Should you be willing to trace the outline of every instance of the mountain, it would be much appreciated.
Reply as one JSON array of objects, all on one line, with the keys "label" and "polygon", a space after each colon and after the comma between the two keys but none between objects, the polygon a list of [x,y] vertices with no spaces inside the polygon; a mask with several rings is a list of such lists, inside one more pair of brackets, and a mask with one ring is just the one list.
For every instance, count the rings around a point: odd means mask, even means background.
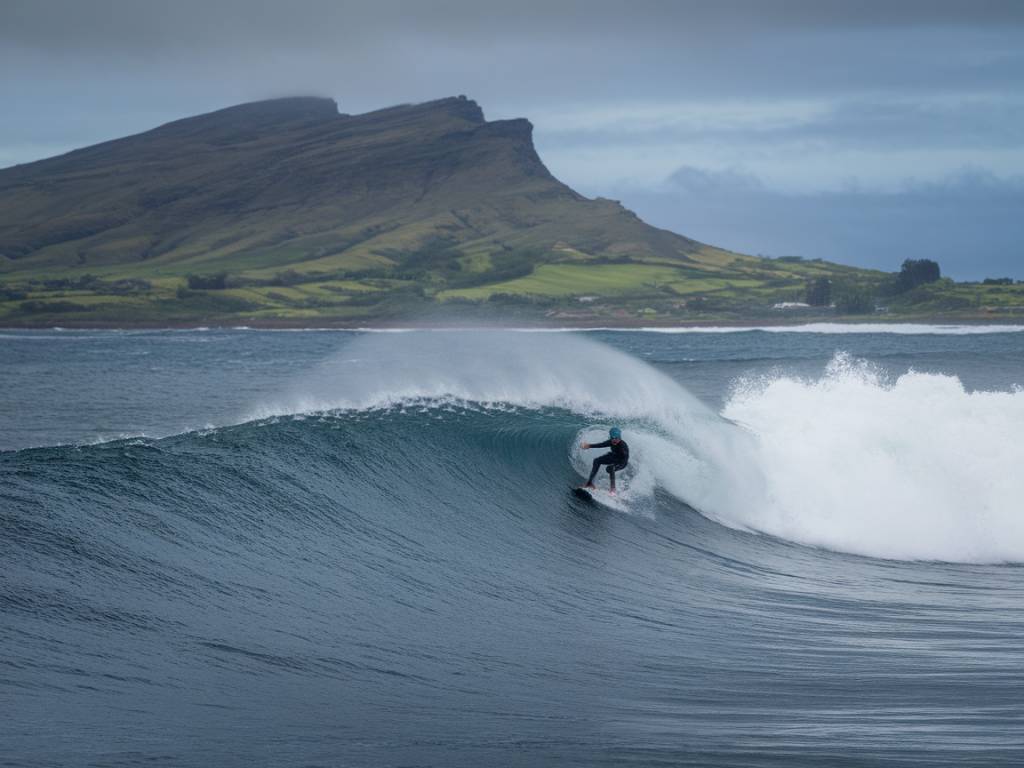
[{"label": "mountain", "polygon": [[448,316],[560,318],[584,322],[654,316],[665,321],[766,311],[776,302],[803,297],[807,281],[822,276],[856,287],[878,284],[882,274],[818,262],[770,260],[730,253],[648,225],[614,200],[584,198],[551,175],[533,147],[531,123],[524,119],[487,121],[477,103],[462,96],[355,115],[340,114],[334,101],[322,98],[288,98],[245,104],[169,123],[147,132],[0,171],[0,324],[148,324],[226,322],[301,324],[310,320],[342,324]]},{"label": "mountain", "polygon": [[646,226],[615,202],[583,198],[550,175],[532,146],[532,127],[527,120],[486,121],[478,104],[465,98],[453,98],[352,116],[339,114],[333,100],[314,98],[293,98],[247,104],[167,124],[155,130],[0,172],[0,252],[7,261],[4,270],[109,266],[142,262],[163,268],[187,263],[189,269],[245,268],[300,266],[304,272],[391,264],[396,256],[438,235],[473,244],[476,251],[514,247],[519,243],[554,245],[561,241],[595,255],[617,255],[632,250],[676,259],[699,248],[693,241]]}]

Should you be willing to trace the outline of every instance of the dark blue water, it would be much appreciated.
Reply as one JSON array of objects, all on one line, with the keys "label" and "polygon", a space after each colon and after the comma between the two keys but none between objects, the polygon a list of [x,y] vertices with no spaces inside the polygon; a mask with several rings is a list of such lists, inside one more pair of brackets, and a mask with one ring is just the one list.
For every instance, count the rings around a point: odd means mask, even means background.
[{"label": "dark blue water", "polygon": [[[338,399],[354,400],[356,383],[335,373],[359,367],[362,388],[403,334],[213,332],[4,332],[0,343],[0,765],[370,766],[597,765],[790,766],[1012,766],[1024,763],[1024,572],[1012,554],[1019,533],[995,494],[966,519],[1003,546],[960,550],[941,540],[931,560],[885,559],[802,543],[756,530],[757,516],[722,520],[678,492],[667,474],[621,508],[582,504],[566,492],[578,478],[571,449],[583,430],[617,412],[614,403],[594,411],[548,396],[558,385],[525,368],[505,399],[421,396],[357,406],[301,409],[287,406],[335,381]],[[820,380],[838,350],[871,367],[882,393],[910,368],[924,373],[937,410],[987,425],[991,407],[1017,419],[1017,384],[1024,382],[1024,333],[964,335],[587,333],[688,388],[714,412],[727,408],[739,380]],[[414,342],[471,391],[481,355],[456,334]],[[657,459],[641,430],[656,428],[655,413],[621,417],[643,466]],[[625,391],[648,393],[643,365],[608,371]],[[536,355],[573,353],[552,334],[530,334],[526,343]],[[398,373],[378,378],[380,391],[405,392]],[[580,347],[579,369],[589,375],[594,349]],[[955,375],[964,392],[950,395],[945,384]],[[695,456],[695,479],[713,459]]]}]

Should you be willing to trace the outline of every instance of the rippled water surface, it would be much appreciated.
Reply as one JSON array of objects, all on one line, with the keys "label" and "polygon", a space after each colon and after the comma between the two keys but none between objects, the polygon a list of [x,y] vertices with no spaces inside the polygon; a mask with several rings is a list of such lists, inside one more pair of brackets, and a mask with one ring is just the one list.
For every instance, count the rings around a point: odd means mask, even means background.
[{"label": "rippled water surface", "polygon": [[[1024,332],[919,329],[902,334],[826,328],[818,332],[592,333],[98,332],[0,332],[0,765],[350,766],[613,765],[773,766],[1015,766],[1024,763],[1024,472]],[[568,495],[595,453],[578,448],[613,424],[621,426],[634,456],[618,500],[590,506]]]}]

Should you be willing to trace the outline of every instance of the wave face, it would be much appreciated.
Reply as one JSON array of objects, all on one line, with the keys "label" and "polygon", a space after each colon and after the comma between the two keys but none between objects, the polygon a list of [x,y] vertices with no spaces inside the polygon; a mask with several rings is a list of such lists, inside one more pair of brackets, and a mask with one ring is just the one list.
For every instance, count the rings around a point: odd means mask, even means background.
[{"label": "wave face", "polygon": [[[968,389],[951,373],[893,373],[843,354],[813,376],[772,367],[737,380],[717,408],[690,394],[678,381],[697,352],[646,339],[634,355],[587,338],[557,334],[431,334],[361,335],[229,424],[165,437],[0,452],[0,641],[6,653],[0,700],[7,714],[2,751],[14,764],[334,765],[870,765],[1017,765],[1024,756],[1024,654],[1018,641],[1024,625],[1024,536],[1012,510],[1022,495],[1015,430],[1022,422],[1021,391]],[[594,454],[577,447],[615,423],[623,428],[634,457],[615,506],[585,505],[568,495]],[[677,360],[659,370],[636,355]]]}]

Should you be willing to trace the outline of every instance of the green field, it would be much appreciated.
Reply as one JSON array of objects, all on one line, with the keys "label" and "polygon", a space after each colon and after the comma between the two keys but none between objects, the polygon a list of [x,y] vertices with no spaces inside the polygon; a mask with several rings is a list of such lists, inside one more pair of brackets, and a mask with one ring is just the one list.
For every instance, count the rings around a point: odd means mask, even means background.
[{"label": "green field", "polygon": [[436,294],[439,300],[458,298],[473,300],[484,300],[495,294],[504,294],[543,297],[564,297],[594,294],[601,296],[614,297],[654,290],[679,282],[684,273],[675,268],[643,264],[547,264],[537,267],[529,276],[472,288],[444,290]]},{"label": "green field", "polygon": [[943,280],[900,295],[884,295],[885,274],[813,261],[751,259],[708,248],[707,259],[700,251],[682,265],[654,259],[610,263],[577,250],[545,254],[525,275],[494,280],[495,265],[508,257],[501,252],[488,253],[478,248],[452,251],[438,266],[430,263],[413,274],[393,266],[368,276],[290,272],[268,274],[261,268],[245,270],[246,262],[234,264],[240,271],[226,274],[224,288],[190,288],[188,277],[167,275],[163,269],[104,270],[104,275],[55,278],[43,272],[0,281],[0,326],[100,326],[225,324],[284,325],[318,324],[355,325],[377,322],[432,322],[463,318],[571,323],[728,322],[755,319],[766,323],[841,317],[841,312],[831,306],[776,311],[775,303],[803,301],[809,281],[828,275],[838,293],[856,288],[877,297],[864,315],[885,319],[958,318],[972,320],[1024,319],[1024,285],[984,285]]}]

